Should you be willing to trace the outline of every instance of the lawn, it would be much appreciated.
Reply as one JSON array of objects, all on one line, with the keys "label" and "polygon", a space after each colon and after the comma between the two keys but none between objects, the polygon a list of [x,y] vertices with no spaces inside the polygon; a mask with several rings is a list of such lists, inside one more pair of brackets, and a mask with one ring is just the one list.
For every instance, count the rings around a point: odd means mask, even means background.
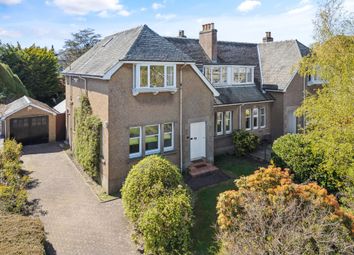
[{"label": "lawn", "polygon": [[214,226],[216,222],[216,201],[219,194],[227,190],[234,189],[233,180],[243,175],[249,175],[262,164],[253,160],[245,158],[246,159],[238,159],[233,156],[227,155],[215,158],[215,165],[233,178],[229,180],[213,186],[204,188],[194,193],[195,203],[194,210],[195,220],[195,224],[192,231],[193,245],[194,254],[198,255],[215,254],[217,250],[217,245],[214,240],[215,236],[215,231]]}]

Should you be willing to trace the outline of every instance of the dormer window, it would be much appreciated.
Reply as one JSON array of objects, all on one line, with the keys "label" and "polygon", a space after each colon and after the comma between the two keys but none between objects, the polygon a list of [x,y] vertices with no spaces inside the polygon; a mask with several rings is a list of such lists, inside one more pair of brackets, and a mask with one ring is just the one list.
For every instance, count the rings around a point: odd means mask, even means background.
[{"label": "dormer window", "polygon": [[228,85],[233,85],[254,84],[254,66],[228,66],[224,65],[220,66],[213,65],[211,66],[204,66],[204,74],[209,81],[215,86]]},{"label": "dormer window", "polygon": [[136,77],[135,78],[135,85],[133,90],[133,94],[136,95],[140,93],[146,93],[153,92],[151,93],[168,92],[176,92],[176,65],[166,64],[137,64],[135,70]]}]

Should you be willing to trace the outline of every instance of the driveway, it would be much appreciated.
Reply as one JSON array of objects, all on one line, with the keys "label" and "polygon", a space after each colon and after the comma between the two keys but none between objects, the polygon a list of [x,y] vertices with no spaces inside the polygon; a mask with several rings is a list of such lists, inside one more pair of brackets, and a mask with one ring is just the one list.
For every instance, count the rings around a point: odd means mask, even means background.
[{"label": "driveway", "polygon": [[131,232],[127,221],[123,213],[122,203],[121,199],[105,203],[100,203],[86,184],[78,171],[70,160],[57,144],[45,144],[24,147],[24,154],[22,158],[25,169],[32,172],[31,176],[34,180],[34,185],[29,191],[30,199],[39,202],[35,214],[39,214],[41,219],[44,224],[48,242],[46,249],[48,254],[69,255],[121,255],[137,254],[136,249],[130,238]]}]

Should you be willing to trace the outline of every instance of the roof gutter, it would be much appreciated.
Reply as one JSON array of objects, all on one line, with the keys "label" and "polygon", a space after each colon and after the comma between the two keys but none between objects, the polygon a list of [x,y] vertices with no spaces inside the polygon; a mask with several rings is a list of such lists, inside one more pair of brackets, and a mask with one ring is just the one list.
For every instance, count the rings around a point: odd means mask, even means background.
[{"label": "roof gutter", "polygon": [[268,100],[266,101],[262,101],[246,102],[242,103],[226,104],[216,105],[212,106],[215,108],[216,107],[220,107],[235,106],[241,106],[239,105],[243,106],[244,105],[255,104],[270,103],[276,101],[274,100]]}]

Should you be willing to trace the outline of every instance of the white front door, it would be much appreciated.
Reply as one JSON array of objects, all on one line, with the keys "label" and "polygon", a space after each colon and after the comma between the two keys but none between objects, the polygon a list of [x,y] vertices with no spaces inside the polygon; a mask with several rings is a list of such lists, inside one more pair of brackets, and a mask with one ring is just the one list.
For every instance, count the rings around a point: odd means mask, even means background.
[{"label": "white front door", "polygon": [[194,123],[190,123],[190,156],[191,160],[194,160],[206,157],[206,134],[205,136],[206,130],[206,123],[204,122],[198,122]]}]

